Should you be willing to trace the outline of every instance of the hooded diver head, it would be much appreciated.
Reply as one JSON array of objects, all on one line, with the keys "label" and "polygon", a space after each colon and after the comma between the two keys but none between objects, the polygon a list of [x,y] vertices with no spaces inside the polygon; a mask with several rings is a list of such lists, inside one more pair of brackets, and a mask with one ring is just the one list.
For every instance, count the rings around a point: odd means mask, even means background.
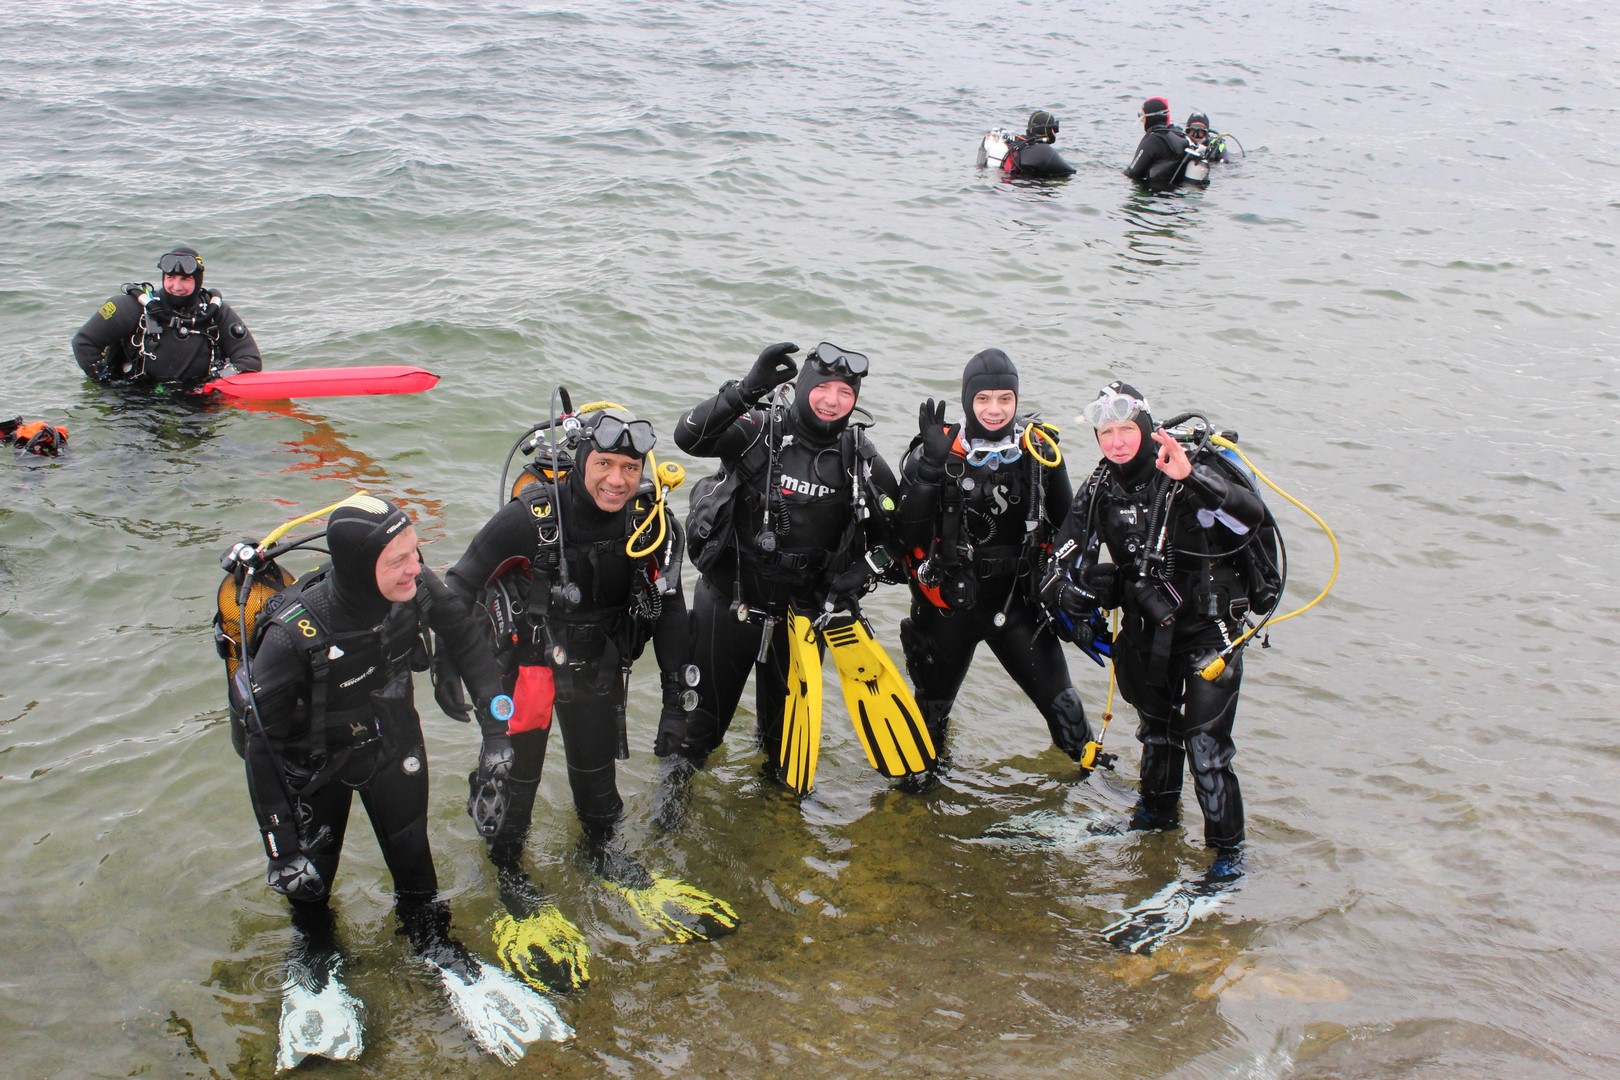
[{"label": "hooded diver head", "polygon": [[[384,551],[402,536],[412,537],[409,549],[414,554],[414,530],[408,516],[394,503],[367,495],[357,495],[335,509],[328,518],[326,539],[331,558],[331,578],[335,595],[342,605],[361,619],[379,619],[395,601],[410,599],[414,594],[414,585],[407,591],[404,584],[407,579],[413,581],[421,566],[412,557],[396,568],[378,567]],[[408,573],[413,562],[416,573]]]},{"label": "hooded diver head", "polygon": [[[1016,420],[1019,377],[1015,365],[1001,349],[991,348],[976,353],[965,366],[962,378],[962,404],[964,412],[963,438],[967,441],[1002,441],[1012,436]],[[1007,410],[1003,422],[992,428],[984,423],[974,405],[976,396],[985,391],[1011,391],[1014,396],[1011,409]]]},{"label": "hooded diver head", "polygon": [[[157,266],[163,276],[162,290],[164,298],[170,307],[178,310],[187,308],[197,303],[204,294],[204,263],[196,249],[186,245],[177,245],[158,259]],[[189,286],[184,279],[190,279]]]},{"label": "hooded diver head", "polygon": [[650,422],[638,419],[626,408],[612,406],[582,415],[583,430],[575,465],[565,481],[574,497],[569,503],[586,513],[617,514],[635,495],[639,489],[647,455],[656,444],[656,435]]},{"label": "hooded diver head", "polygon": [[[797,379],[792,409],[797,428],[807,436],[807,442],[826,446],[836,439],[847,427],[869,365],[866,354],[847,351],[827,342],[821,342],[805,359]],[[841,384],[849,389],[848,393],[834,389],[822,390],[832,384]]]},{"label": "hooded diver head", "polygon": [[[1083,411],[1079,418],[1095,427],[1100,447],[1111,469],[1129,486],[1137,486],[1152,474],[1157,451],[1152,435],[1154,424],[1149,404],[1132,385],[1116,379],[1105,386]],[[1127,435],[1134,426],[1135,444],[1133,448]]]}]

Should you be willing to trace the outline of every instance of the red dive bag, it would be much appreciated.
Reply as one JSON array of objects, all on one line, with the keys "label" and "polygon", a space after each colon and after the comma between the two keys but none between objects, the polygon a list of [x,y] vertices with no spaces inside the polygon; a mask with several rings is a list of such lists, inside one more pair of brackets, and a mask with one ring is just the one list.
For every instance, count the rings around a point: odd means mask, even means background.
[{"label": "red dive bag", "polygon": [[551,724],[555,693],[554,673],[547,665],[523,665],[518,668],[518,676],[513,694],[514,714],[508,722],[508,732],[514,734],[534,730],[548,730]]}]

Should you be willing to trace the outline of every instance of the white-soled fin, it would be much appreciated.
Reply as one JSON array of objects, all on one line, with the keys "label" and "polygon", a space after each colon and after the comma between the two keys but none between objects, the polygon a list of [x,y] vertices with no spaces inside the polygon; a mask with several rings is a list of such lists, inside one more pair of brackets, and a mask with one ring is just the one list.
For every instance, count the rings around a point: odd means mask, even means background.
[{"label": "white-soled fin", "polygon": [[1150,898],[1121,912],[1122,917],[1099,931],[1103,940],[1116,949],[1135,954],[1149,953],[1164,941],[1185,931],[1196,920],[1216,910],[1233,894],[1230,887],[1177,879]]},{"label": "white-soled fin", "polygon": [[498,968],[474,958],[471,981],[454,970],[428,960],[424,961],[438,973],[455,1014],[469,1034],[482,1049],[510,1065],[521,1059],[531,1043],[543,1039],[559,1042],[572,1038],[574,1032],[547,999]]},{"label": "white-soled fin", "polygon": [[306,970],[292,969],[283,990],[276,1071],[292,1070],[308,1056],[319,1056],[334,1060],[356,1060],[363,1050],[363,1027],[361,1002],[350,994],[339,978],[335,965],[318,990],[312,987],[319,979]]}]

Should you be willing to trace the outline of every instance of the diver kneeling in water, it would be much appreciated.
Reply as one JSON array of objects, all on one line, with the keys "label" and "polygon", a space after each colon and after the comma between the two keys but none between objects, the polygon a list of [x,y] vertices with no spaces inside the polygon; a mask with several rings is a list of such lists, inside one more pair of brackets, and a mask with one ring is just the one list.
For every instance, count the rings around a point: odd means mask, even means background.
[{"label": "diver kneeling in water", "polygon": [[72,351],[83,372],[97,382],[131,384],[144,387],[166,386],[192,387],[218,375],[229,365],[240,373],[262,371],[261,355],[251,333],[216,289],[204,289],[205,266],[196,249],[181,244],[160,257],[161,287],[157,289],[146,283],[125,284],[123,291],[106,301],[72,337]]}]

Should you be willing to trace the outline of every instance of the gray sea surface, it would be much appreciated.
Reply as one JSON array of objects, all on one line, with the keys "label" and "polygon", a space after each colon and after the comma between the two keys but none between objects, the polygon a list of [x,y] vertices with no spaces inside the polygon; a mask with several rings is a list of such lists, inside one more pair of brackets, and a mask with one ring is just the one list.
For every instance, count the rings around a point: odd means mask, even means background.
[{"label": "gray sea surface", "polygon": [[[897,791],[868,768],[831,687],[819,785],[802,805],[761,780],[747,714],[696,785],[685,829],[653,829],[657,684],[650,656],[632,684],[627,840],[642,860],[729,899],[743,926],[720,942],[673,945],[644,927],[575,860],[578,829],[558,755],[543,782],[529,864],[591,941],[593,983],[557,1003],[579,1035],[508,1068],[477,1050],[395,934],[388,877],[366,826],[354,821],[334,902],[368,1028],[360,1061],[305,1067],[310,1076],[1612,1077],[1620,1074],[1620,791],[1615,733],[1620,404],[1616,14],[1577,2],[1298,3],[818,2],[77,4],[51,1],[0,9],[0,414],[53,420],[72,433],[63,458],[0,457],[0,1075],[270,1077],[288,924],[264,871],[209,630],[222,549],[362,487],[406,502],[443,567],[495,508],[501,458],[559,385],[635,407],[666,437],[676,417],[778,340],[867,351],[874,440],[897,463],[924,397],[956,399],[962,363],[993,345],[1020,364],[1024,405],[1059,423],[1076,474],[1096,460],[1078,410],[1108,378],[1127,377],[1165,414],[1196,408],[1235,431],[1261,470],[1335,529],[1343,564],[1329,598],[1249,652],[1237,733],[1254,871],[1231,901],[1148,958],[1115,954],[1096,935],[1121,910],[1206,864],[1197,831],[1089,842],[1058,826],[1107,811],[987,652],[977,660],[956,711],[950,779],[922,796]],[[78,325],[175,242],[193,243],[275,368],[408,362],[443,376],[431,392],[246,408],[131,399],[82,379],[67,346]],[[501,905],[463,801],[476,738],[435,711],[420,683],[432,773],[431,836],[458,933],[485,958]],[[1122,178],[1148,94],[1207,113],[1247,151],[1203,190],[1157,197]],[[1054,110],[1075,176],[1061,183],[1005,181],[972,165],[980,133]],[[1331,546],[1308,516],[1273,494],[1290,553],[1289,607],[1313,597],[1334,569]],[[897,654],[905,590],[869,601],[878,636]],[[1071,670],[1094,718],[1109,696],[1106,674],[1075,653]],[[1134,783],[1134,720],[1121,714],[1106,738]],[[1047,831],[1031,843],[984,843],[1012,818]]]}]

